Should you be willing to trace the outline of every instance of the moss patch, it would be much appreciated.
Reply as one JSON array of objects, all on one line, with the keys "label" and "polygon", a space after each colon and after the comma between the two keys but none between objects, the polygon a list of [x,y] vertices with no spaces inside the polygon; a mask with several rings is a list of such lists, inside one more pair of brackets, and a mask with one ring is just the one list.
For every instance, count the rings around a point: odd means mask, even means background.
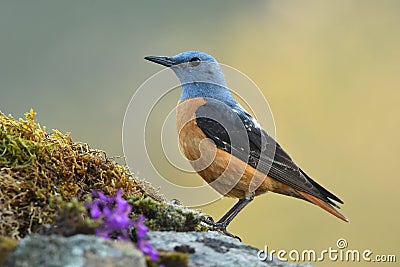
[{"label": "moss patch", "polygon": [[87,144],[72,141],[70,134],[63,134],[56,130],[46,134],[46,129],[35,122],[35,112],[32,110],[26,114],[26,118],[17,120],[0,112],[0,235],[19,239],[30,233],[38,231],[40,225],[54,223],[55,216],[59,207],[75,198],[80,201],[86,200],[93,189],[102,190],[109,195],[114,195],[118,188],[123,188],[124,198],[142,196],[147,191],[155,194],[156,190],[149,185],[140,181],[130,173],[126,167],[117,164],[109,158],[104,151],[93,149]]},{"label": "moss patch", "polygon": [[156,262],[151,261],[148,257],[147,255],[146,258],[146,262],[148,267],[155,267],[159,266],[172,267],[184,267],[188,266],[189,260],[189,254],[187,253],[176,252],[160,251],[160,259]]},{"label": "moss patch", "polygon": [[194,231],[203,231],[209,229],[199,223],[204,219],[204,215],[194,210],[171,204],[156,201],[149,197],[137,197],[135,198],[129,198],[128,201],[131,205],[134,214],[143,214],[146,218],[145,224],[152,230],[163,231],[175,231],[179,232]]},{"label": "moss patch", "polygon": [[66,202],[61,205],[57,213],[54,218],[54,225],[45,224],[40,227],[39,233],[45,235],[54,235],[52,234],[61,235],[67,237],[72,236],[78,234],[84,234],[91,235],[95,234],[95,230],[101,224],[100,220],[91,219],[85,206],[83,202],[79,202],[75,197],[70,202]]},{"label": "moss patch", "polygon": [[6,259],[9,253],[13,251],[16,247],[18,243],[19,242],[15,240],[8,237],[0,236],[0,266],[3,266]]},{"label": "moss patch", "polygon": [[[91,219],[83,203],[90,199],[93,190],[101,190],[107,195],[115,195],[116,191],[121,188],[124,193],[123,197],[128,200],[132,207],[131,219],[136,219],[142,213],[146,218],[145,224],[152,230],[177,231],[203,231],[209,229],[200,223],[204,219],[204,215],[196,211],[166,202],[162,195],[150,184],[140,180],[129,172],[127,167],[119,165],[109,158],[104,151],[93,149],[87,144],[72,141],[70,134],[63,134],[56,130],[49,133],[35,121],[35,112],[32,110],[25,115],[25,119],[17,120],[0,112],[0,238],[0,250],[7,253],[15,247],[15,243],[8,241],[22,238],[31,233],[52,234],[67,236],[78,234],[93,234],[100,222]],[[173,252],[161,254],[161,262],[166,266],[187,266],[188,253]]]}]

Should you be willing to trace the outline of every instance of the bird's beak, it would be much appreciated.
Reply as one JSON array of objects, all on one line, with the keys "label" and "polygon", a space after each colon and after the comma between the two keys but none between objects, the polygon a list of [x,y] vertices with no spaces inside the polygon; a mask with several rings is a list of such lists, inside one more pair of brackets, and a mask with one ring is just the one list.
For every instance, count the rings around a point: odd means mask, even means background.
[{"label": "bird's beak", "polygon": [[174,65],[175,63],[171,58],[164,56],[146,56],[144,59],[148,60],[155,63],[168,67],[170,67]]}]

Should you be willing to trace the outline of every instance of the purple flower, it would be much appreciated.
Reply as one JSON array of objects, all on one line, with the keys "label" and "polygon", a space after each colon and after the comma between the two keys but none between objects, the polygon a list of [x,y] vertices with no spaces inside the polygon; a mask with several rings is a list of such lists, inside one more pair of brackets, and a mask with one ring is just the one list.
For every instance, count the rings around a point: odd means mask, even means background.
[{"label": "purple flower", "polygon": [[144,215],[140,215],[136,222],[129,219],[129,215],[131,211],[131,207],[127,201],[122,198],[122,191],[120,188],[114,197],[108,197],[101,191],[93,191],[92,194],[93,199],[91,203],[86,203],[85,206],[90,212],[91,218],[96,219],[101,219],[101,224],[95,231],[96,235],[109,239],[113,236],[120,240],[130,240],[129,230],[130,226],[136,228],[137,244],[138,248],[146,255],[148,255],[153,262],[159,259],[159,252],[152,247],[150,242],[145,238],[149,230],[144,224],[145,219]]},{"label": "purple flower", "polygon": [[144,224],[145,217],[142,214],[135,223],[134,226],[136,229],[136,233],[138,241],[137,244],[139,248],[144,254],[149,256],[152,261],[157,261],[159,258],[159,254],[157,250],[156,250],[152,247],[150,242],[146,238],[146,236],[149,230],[148,229]]},{"label": "purple flower", "polygon": [[101,209],[99,205],[100,205],[100,201],[99,200],[95,200],[90,204],[85,204],[86,208],[90,208],[91,217],[94,219],[98,219],[102,214],[102,213]]},{"label": "purple flower", "polygon": [[147,235],[148,229],[144,224],[145,217],[142,215],[141,214],[136,222],[135,221],[136,232],[138,239],[142,239]]},{"label": "purple flower", "polygon": [[149,256],[152,261],[157,261],[159,258],[159,254],[157,250],[153,249],[153,248],[148,240],[141,239],[143,240],[139,240],[138,245],[139,248],[144,254]]},{"label": "purple flower", "polygon": [[93,219],[97,219],[102,218],[102,222],[98,229],[96,229],[96,234],[105,238],[109,239],[111,235],[115,235],[117,239],[122,240],[129,240],[129,227],[133,226],[134,222],[129,219],[129,214],[131,211],[131,207],[127,201],[122,198],[122,191],[123,190],[119,189],[114,197],[109,197],[105,195],[102,191],[92,191],[93,201],[90,203],[86,203],[85,207],[90,210],[90,214]]}]

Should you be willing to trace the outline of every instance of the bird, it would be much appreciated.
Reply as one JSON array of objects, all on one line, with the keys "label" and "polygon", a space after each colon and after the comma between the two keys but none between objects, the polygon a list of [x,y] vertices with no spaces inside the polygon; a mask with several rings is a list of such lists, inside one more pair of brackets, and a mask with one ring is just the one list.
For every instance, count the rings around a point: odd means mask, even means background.
[{"label": "bird", "polygon": [[345,222],[350,221],[338,211],[339,207],[337,203],[344,204],[342,200],[316,182],[301,169],[275,139],[262,128],[255,118],[251,116],[233,96],[227,84],[220,65],[214,57],[203,52],[195,51],[186,51],[170,57],[166,56],[145,56],[146,60],[171,68],[181,83],[182,93],[178,102],[176,112],[176,122],[180,149],[196,171],[208,184],[222,195],[239,199],[237,203],[230,209],[216,223],[210,216],[204,221],[223,234],[242,240],[238,236],[231,234],[226,228],[240,211],[252,201],[255,197],[267,192],[272,192],[289,196],[307,201],[316,205]]}]

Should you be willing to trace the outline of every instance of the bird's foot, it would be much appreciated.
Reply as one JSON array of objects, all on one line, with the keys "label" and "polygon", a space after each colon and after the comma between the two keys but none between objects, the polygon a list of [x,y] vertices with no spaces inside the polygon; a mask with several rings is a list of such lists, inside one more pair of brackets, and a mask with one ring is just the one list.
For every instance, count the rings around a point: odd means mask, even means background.
[{"label": "bird's foot", "polygon": [[208,225],[210,226],[214,226],[215,222],[213,218],[210,216],[207,215],[202,218],[202,222],[203,222]]},{"label": "bird's foot", "polygon": [[241,238],[238,236],[232,234],[228,231],[226,230],[227,224],[226,222],[215,222],[213,218],[209,216],[208,216],[203,219],[203,222],[210,226],[213,229],[211,230],[215,230],[221,232],[227,236],[232,237],[236,239],[241,242],[242,242]]}]

